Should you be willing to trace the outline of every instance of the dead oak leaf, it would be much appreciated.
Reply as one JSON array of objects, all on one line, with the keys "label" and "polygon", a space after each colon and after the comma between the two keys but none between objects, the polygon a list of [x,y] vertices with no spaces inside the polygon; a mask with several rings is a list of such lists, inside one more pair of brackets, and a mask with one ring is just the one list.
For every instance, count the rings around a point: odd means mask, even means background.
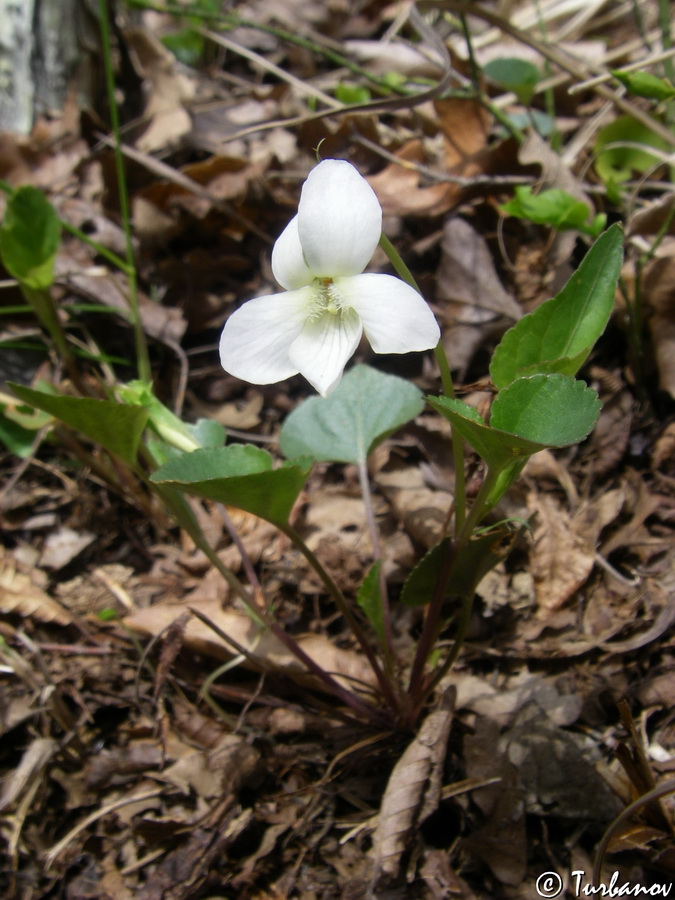
[{"label": "dead oak leaf", "polygon": [[453,714],[449,696],[440,708],[429,714],[422,724],[417,735],[396,764],[389,779],[381,804],[377,825],[373,838],[373,854],[376,872],[395,877],[399,870],[402,855],[405,850],[412,830],[434,812],[440,799],[443,768]]},{"label": "dead oak leaf", "polygon": [[454,367],[464,371],[477,351],[485,342],[499,337],[521,317],[522,313],[519,305],[504,287],[495,267],[492,255],[484,238],[467,222],[460,218],[450,218],[444,225],[441,247],[441,261],[436,277],[438,298],[444,323],[443,342],[446,352]]},{"label": "dead oak leaf", "polygon": [[0,547],[0,611],[4,613],[14,613],[26,617],[33,617],[44,622],[52,622],[59,625],[68,625],[73,621],[71,615],[36,583],[36,573],[26,573],[21,571],[12,555]]}]

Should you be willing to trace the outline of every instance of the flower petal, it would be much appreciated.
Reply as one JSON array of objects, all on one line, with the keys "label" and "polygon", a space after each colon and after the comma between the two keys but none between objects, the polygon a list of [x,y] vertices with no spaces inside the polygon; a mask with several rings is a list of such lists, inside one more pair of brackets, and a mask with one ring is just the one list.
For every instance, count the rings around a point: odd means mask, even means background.
[{"label": "flower petal", "polygon": [[422,296],[410,286],[398,278],[383,274],[367,273],[349,278],[335,280],[334,288],[348,305],[357,312],[362,322],[367,339],[376,353],[404,353],[435,348],[440,338],[440,329],[430,308]]},{"label": "flower petal", "polygon": [[352,310],[346,310],[339,314],[325,312],[320,317],[308,321],[300,334],[293,343],[290,350],[290,359],[300,372],[322,396],[326,396],[338,385],[347,362],[358,346],[362,332],[361,324],[357,315]]},{"label": "flower petal", "polygon": [[307,264],[316,277],[330,277],[355,275],[362,272],[370,260],[380,238],[382,225],[382,211],[377,197],[368,183],[351,164],[343,160],[324,160],[311,171],[303,187],[298,212],[299,237]]},{"label": "flower petal", "polygon": [[275,278],[281,286],[288,290],[296,290],[311,283],[314,277],[308,267],[304,257],[298,231],[298,216],[296,215],[289,223],[276,241],[272,251],[271,262],[272,270]]},{"label": "flower petal", "polygon": [[225,370],[236,377],[254,384],[268,384],[283,380],[298,373],[299,369],[289,358],[289,349],[302,330],[305,323],[313,296],[311,288],[303,288],[299,290],[269,295],[249,300],[231,315],[225,324],[220,340],[220,354],[221,364]]}]

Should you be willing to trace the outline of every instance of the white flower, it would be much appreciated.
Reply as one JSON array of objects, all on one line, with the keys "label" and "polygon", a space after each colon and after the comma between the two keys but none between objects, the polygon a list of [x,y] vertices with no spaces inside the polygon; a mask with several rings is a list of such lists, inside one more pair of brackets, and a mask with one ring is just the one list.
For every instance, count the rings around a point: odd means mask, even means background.
[{"label": "white flower", "polygon": [[435,348],[441,334],[428,304],[414,289],[396,277],[383,274],[362,273],[373,254],[381,235],[382,211],[373,189],[348,161],[324,160],[311,171],[302,189],[298,212],[276,241],[272,254],[272,273],[286,291],[249,300],[228,318],[219,343],[222,368],[240,379],[257,384],[274,383],[300,373],[324,396],[338,385],[347,361],[355,353],[363,331],[376,353],[404,353]]}]

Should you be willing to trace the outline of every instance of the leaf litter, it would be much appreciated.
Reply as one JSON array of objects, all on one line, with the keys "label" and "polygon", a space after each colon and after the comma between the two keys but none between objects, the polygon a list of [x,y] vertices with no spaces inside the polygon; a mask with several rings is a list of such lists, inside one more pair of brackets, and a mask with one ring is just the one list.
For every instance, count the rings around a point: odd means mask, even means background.
[{"label": "leaf litter", "polygon": [[[631,173],[632,208],[624,218],[629,250],[612,323],[585,371],[605,401],[598,429],[581,448],[537,455],[497,512],[530,521],[513,554],[484,579],[461,661],[441,687],[456,698],[451,712],[439,693],[413,733],[369,733],[344,714],[277,640],[259,636],[210,563],[150,502],[137,509],[55,445],[38,440],[27,459],[3,455],[3,549],[0,558],[0,679],[2,890],[7,897],[46,898],[369,897],[526,897],[542,871],[590,870],[603,829],[634,799],[672,776],[675,745],[673,722],[673,480],[675,476],[672,197],[663,169]],[[474,6],[469,22],[478,62],[517,55],[543,68],[533,103],[563,138],[562,155],[530,126],[520,148],[500,131],[499,110],[521,124],[526,110],[515,94],[488,83],[492,114],[473,100],[433,96],[420,103],[379,93],[390,74],[462,85],[471,74],[455,3],[421,5],[426,16],[447,8],[433,23],[442,40],[413,42],[409,6],[279,3],[237,7],[246,24],[223,33],[198,28],[202,58],[182,61],[160,40],[180,32],[171,15],[119,8],[119,85],[144,330],[153,343],[161,400],[182,405],[189,420],[205,415],[274,448],[281,424],[305,393],[299,381],[259,388],[242,385],[219,369],[215,352],[218,330],[238,303],[274,289],[268,251],[290,216],[320,140],[323,155],[349,158],[367,175],[385,210],[386,224],[437,314],[465,398],[487,405],[486,355],[509,326],[552,294],[578,261],[579,239],[500,215],[516,184],[561,188],[595,208],[617,211],[603,196],[591,149],[601,128],[627,107],[644,117],[646,106],[611,87],[567,93],[567,86],[642,57],[659,37],[656,3],[641,3],[641,34],[627,5],[560,3],[509,5],[508,20]],[[113,254],[124,254],[117,187],[102,120],[69,100],[61,115],[38,121],[31,135],[2,134],[4,179],[45,188],[63,218]],[[453,482],[443,427],[425,414],[377,449],[370,461],[389,583],[400,585],[419,554],[437,543]],[[315,577],[276,529],[252,516],[241,520],[244,549],[274,600],[280,622],[335,676],[370,691],[370,671]],[[77,323],[85,348],[110,356],[111,376],[129,380],[134,352],[126,315],[127,279],[93,248],[67,235],[57,258],[59,314]],[[296,523],[346,593],[355,594],[372,562],[372,548],[353,466],[317,465],[294,512]],[[667,797],[636,812],[614,835],[604,869],[649,886],[672,878],[673,803]],[[214,505],[193,505],[225,565],[241,572],[241,559]],[[403,359],[386,367],[432,391],[433,373],[426,361]],[[395,623],[401,659],[411,658],[418,612],[405,608]],[[0,358],[2,381],[33,382],[26,354],[17,377],[9,349]],[[636,357],[629,335],[639,286],[644,354]],[[367,90],[369,98],[346,104],[337,90],[347,81]],[[57,383],[61,375],[42,352],[39,376]],[[278,24],[310,41],[303,46],[280,35]]]}]

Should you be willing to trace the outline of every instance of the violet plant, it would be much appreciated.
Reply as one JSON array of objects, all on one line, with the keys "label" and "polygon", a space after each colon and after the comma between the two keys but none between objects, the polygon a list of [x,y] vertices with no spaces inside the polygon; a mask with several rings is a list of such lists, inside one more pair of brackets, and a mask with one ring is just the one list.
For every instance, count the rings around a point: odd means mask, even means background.
[{"label": "violet plant", "polygon": [[[255,384],[273,383],[301,373],[320,394],[300,403],[282,425],[279,447],[284,460],[278,464],[268,451],[248,444],[226,444],[222,430],[207,421],[188,426],[159,402],[146,381],[110,386],[102,398],[63,396],[46,386],[12,386],[19,399],[103,447],[113,464],[106,469],[111,478],[119,477],[120,466],[155,492],[219,570],[261,631],[270,629],[337,698],[356,715],[380,726],[413,727],[430,695],[458,657],[466,631],[478,582],[509,550],[522,523],[487,519],[534,452],[578,443],[591,432],[601,410],[597,393],[575,376],[609,321],[622,260],[623,234],[617,225],[600,235],[564,289],[506,332],[489,365],[494,397],[488,422],[456,396],[436,320],[400,257],[381,231],[382,211],[373,190],[352,165],[342,160],[324,160],[313,169],[303,186],[298,212],[275,243],[271,268],[284,291],[246,301],[226,322],[220,342],[221,361],[226,371]],[[372,670],[375,686],[348,686],[305,653],[277,622],[272,603],[247,560],[249,587],[223,565],[202,534],[184,494],[245,510],[274,524],[300,549],[352,632]],[[389,435],[422,413],[425,403],[451,426],[456,480],[446,533],[414,567],[393,603],[385,576],[368,472],[368,457]],[[354,464],[358,469],[374,561],[355,597],[345,596],[290,519],[314,462]],[[443,391],[425,398],[413,383],[362,364],[342,374],[364,333],[376,354],[434,350]],[[18,190],[11,199],[0,239],[3,262],[19,281],[40,271],[39,289],[48,292],[55,250],[50,243],[49,258],[21,259],[21,209],[30,205]],[[397,658],[395,639],[398,605],[419,607],[421,625],[413,661]],[[464,489],[463,448],[467,443],[485,467],[482,485],[469,507]],[[398,276],[363,272],[379,243],[386,251]],[[441,653],[439,637],[447,631],[455,638]],[[233,541],[245,552],[233,529]]]}]

